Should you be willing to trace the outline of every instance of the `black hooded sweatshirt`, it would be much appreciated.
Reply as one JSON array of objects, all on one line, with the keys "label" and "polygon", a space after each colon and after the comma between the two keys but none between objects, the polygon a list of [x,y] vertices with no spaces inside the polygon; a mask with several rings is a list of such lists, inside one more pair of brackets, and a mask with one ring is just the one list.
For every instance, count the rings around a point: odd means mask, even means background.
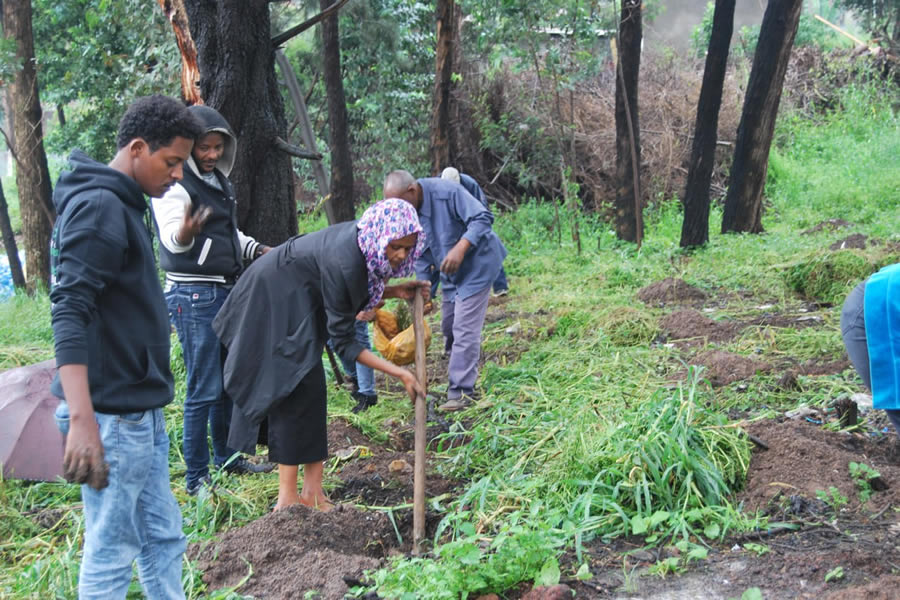
[{"label": "black hooded sweatshirt", "polygon": [[[164,406],[173,399],[173,379],[169,366],[169,318],[155,264],[150,234],[144,219],[148,206],[141,189],[134,179],[92,159],[77,149],[70,157],[71,170],[60,175],[53,197],[58,216],[51,240],[51,313],[57,365],[86,364],[93,406],[96,412],[118,414],[144,411]],[[62,399],[63,392],[57,375],[50,390]]]}]

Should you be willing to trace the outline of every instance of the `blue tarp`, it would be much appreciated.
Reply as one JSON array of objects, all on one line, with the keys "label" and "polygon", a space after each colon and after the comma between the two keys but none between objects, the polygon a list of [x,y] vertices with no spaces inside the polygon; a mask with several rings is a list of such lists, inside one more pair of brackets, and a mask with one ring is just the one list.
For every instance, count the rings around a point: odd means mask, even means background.
[{"label": "blue tarp", "polygon": [[[0,301],[4,301],[11,297],[14,293],[14,289],[11,272],[9,265],[8,257],[4,254],[0,254]],[[20,252],[20,262],[24,265],[25,256],[23,252]]]}]

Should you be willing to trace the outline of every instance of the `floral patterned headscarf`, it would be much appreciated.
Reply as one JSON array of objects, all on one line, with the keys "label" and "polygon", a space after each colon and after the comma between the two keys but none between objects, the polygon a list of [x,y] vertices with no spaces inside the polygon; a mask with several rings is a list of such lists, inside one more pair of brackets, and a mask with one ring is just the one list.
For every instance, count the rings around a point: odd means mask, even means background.
[{"label": "floral patterned headscarf", "polygon": [[[425,249],[425,234],[420,224],[415,208],[407,201],[395,198],[389,198],[381,201],[367,209],[357,223],[358,233],[358,245],[365,259],[367,268],[369,301],[364,310],[370,310],[381,301],[386,281],[391,278],[406,277],[414,273],[415,262]],[[390,242],[407,236],[414,233],[418,234],[415,247],[397,269],[392,268],[385,252],[386,247]]]}]

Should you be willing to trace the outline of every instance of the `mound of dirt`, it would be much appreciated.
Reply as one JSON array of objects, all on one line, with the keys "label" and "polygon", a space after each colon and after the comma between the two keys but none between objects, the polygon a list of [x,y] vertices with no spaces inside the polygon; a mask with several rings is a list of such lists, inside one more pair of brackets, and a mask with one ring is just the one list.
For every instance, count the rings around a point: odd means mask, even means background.
[{"label": "mound of dirt", "polygon": [[269,514],[243,527],[227,532],[212,542],[192,544],[188,550],[188,557],[197,561],[209,590],[215,590],[236,585],[253,570],[247,582],[237,590],[242,594],[261,598],[302,599],[307,591],[316,590],[322,598],[340,599],[349,591],[344,577],[359,579],[365,570],[376,568],[382,564],[382,560],[398,543],[393,527],[385,514],[378,512],[360,511],[350,508],[324,513],[301,506],[293,506]]},{"label": "mound of dirt", "polygon": [[849,227],[852,224],[842,219],[829,219],[819,223],[813,227],[801,232],[802,235],[808,235],[820,232],[827,228],[828,230],[833,231],[837,229]]},{"label": "mound of dirt", "polygon": [[736,323],[723,323],[712,320],[693,309],[672,312],[660,321],[660,328],[665,331],[669,340],[695,340],[699,343],[719,342],[726,341],[734,337],[742,326]]},{"label": "mound of dirt", "polygon": [[706,293],[680,279],[669,277],[642,288],[638,293],[638,298],[646,304],[657,306],[663,306],[668,303],[685,304],[701,303],[707,299]]},{"label": "mound of dirt", "polygon": [[829,246],[829,250],[836,251],[850,248],[865,249],[867,245],[866,242],[868,238],[865,234],[856,233],[835,242]]},{"label": "mound of dirt", "polygon": [[878,470],[888,489],[873,494],[865,507],[876,512],[889,503],[896,506],[900,505],[900,464],[897,460],[897,442],[894,434],[877,438],[865,437],[859,434],[836,433],[804,420],[786,420],[782,422],[767,420],[750,425],[745,429],[769,445],[769,450],[754,450],[745,487],[737,496],[738,502],[743,503],[745,512],[751,513],[756,510],[776,510],[769,504],[783,499],[786,504],[791,496],[801,496],[811,501],[817,500],[816,492],[820,490],[827,492],[833,487],[848,500],[847,508],[853,512],[861,507],[856,485],[849,472],[849,462],[865,463]]},{"label": "mound of dirt", "polygon": [[697,355],[690,363],[706,366],[704,374],[713,386],[724,386],[733,382],[749,378],[758,372],[768,372],[772,367],[768,363],[720,350],[711,350]]}]

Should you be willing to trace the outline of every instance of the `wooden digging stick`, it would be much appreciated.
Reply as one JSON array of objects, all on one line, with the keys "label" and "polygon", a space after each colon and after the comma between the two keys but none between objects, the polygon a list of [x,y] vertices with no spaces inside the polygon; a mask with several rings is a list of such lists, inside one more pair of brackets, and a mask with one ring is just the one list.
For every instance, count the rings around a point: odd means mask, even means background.
[{"label": "wooden digging stick", "polygon": [[[413,516],[413,555],[420,555],[422,551],[421,544],[425,536],[425,481],[426,477],[425,460],[426,430],[426,400],[423,394],[417,394],[415,405],[414,477]],[[416,377],[422,389],[426,390],[426,369],[424,315],[424,300],[419,290],[416,290],[413,314],[413,322],[415,338],[415,355]]]}]

